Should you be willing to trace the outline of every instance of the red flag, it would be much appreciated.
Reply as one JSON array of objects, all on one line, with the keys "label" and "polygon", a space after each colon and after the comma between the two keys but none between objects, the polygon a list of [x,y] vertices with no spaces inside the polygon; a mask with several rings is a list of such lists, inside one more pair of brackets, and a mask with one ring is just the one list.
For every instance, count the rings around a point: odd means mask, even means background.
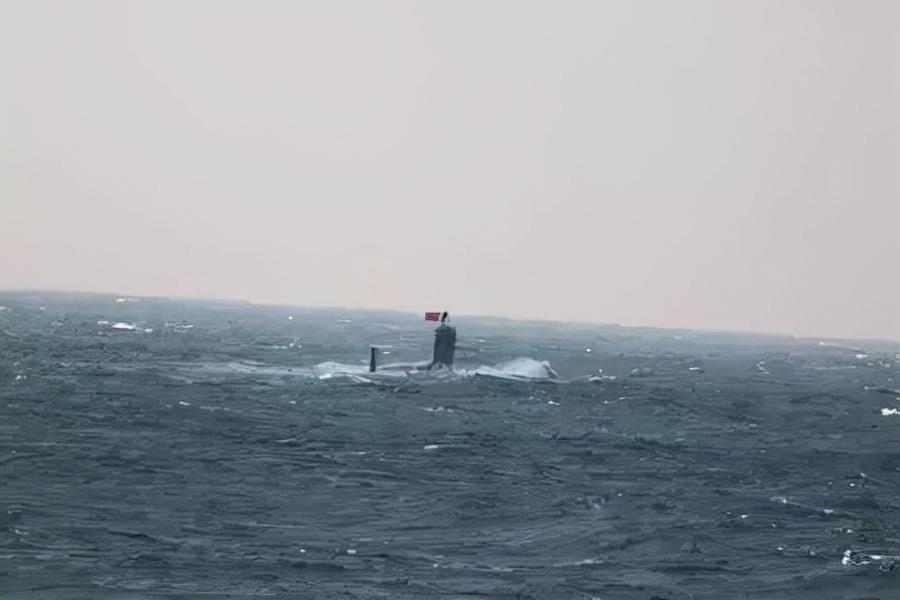
[{"label": "red flag", "polygon": [[439,312],[426,312],[425,315],[425,320],[428,321],[439,321],[441,313]]}]

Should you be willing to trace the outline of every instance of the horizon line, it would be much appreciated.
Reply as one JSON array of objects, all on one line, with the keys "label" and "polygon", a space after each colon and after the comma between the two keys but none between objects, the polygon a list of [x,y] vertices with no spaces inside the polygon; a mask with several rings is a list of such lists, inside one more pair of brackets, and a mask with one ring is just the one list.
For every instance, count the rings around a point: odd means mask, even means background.
[{"label": "horizon line", "polygon": [[[668,331],[684,331],[740,335],[752,335],[788,338],[798,340],[824,340],[850,342],[866,342],[900,344],[900,339],[844,336],[816,335],[804,335],[768,330],[713,328],[682,326],[668,326],[629,324],[607,321],[589,321],[578,319],[568,319],[533,317],[517,317],[470,313],[452,313],[467,318],[492,319],[519,322],[528,322],[617,327],[629,329],[646,329]],[[329,305],[301,304],[282,301],[260,301],[237,298],[201,296],[158,295],[154,294],[143,295],[106,291],[89,291],[78,289],[12,288],[0,288],[0,293],[37,293],[106,296],[121,298],[155,299],[181,301],[207,301],[241,303],[259,306],[288,307],[311,309],[354,310],[372,312],[387,312],[401,314],[418,314],[415,310],[399,308],[369,307],[347,305]]]}]

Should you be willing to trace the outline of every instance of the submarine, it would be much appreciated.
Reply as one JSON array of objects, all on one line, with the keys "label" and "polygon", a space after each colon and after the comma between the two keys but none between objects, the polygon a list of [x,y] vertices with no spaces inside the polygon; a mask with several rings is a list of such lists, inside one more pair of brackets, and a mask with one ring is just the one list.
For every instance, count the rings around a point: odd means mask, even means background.
[{"label": "submarine", "polygon": [[[450,324],[449,312],[445,311],[443,313],[433,312],[425,312],[425,320],[441,322],[434,332],[433,356],[431,362],[420,364],[428,370],[437,369],[452,369],[455,355],[457,334],[455,327]],[[374,373],[377,369],[377,361],[378,349],[375,345],[370,350],[370,358],[369,371]]]}]

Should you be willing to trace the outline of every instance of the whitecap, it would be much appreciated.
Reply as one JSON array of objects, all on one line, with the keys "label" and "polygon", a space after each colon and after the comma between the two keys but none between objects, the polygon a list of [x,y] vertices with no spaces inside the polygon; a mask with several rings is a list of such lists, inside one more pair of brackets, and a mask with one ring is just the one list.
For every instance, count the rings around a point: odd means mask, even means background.
[{"label": "whitecap", "polygon": [[525,357],[520,357],[493,366],[483,365],[472,371],[464,371],[460,373],[513,380],[545,380],[558,378],[558,374],[553,370],[548,361],[540,361]]},{"label": "whitecap", "polygon": [[588,379],[589,382],[594,383],[611,382],[616,380],[618,378],[614,375],[600,375],[598,376],[593,376]]},{"label": "whitecap", "polygon": [[870,554],[865,552],[848,549],[844,552],[841,562],[843,566],[861,566],[868,565],[874,562],[880,562],[879,569],[887,571],[892,570],[893,568],[900,559],[900,555],[878,554]]}]

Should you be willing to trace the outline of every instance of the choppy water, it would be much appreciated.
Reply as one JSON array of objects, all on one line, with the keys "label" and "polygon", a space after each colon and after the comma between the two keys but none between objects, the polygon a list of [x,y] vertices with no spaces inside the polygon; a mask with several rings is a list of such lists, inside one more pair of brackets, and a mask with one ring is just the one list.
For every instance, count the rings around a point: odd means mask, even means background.
[{"label": "choppy water", "polygon": [[[0,457],[0,598],[156,598],[160,597],[673,599],[900,599],[900,415],[900,348],[886,344],[853,344],[775,337],[459,319],[458,372],[425,375],[398,369],[371,375],[366,370],[369,343],[383,346],[382,362],[404,363],[428,358],[431,328],[415,316],[155,300],[122,303],[106,297],[0,294]],[[148,333],[97,326],[97,320],[126,323]]]}]

